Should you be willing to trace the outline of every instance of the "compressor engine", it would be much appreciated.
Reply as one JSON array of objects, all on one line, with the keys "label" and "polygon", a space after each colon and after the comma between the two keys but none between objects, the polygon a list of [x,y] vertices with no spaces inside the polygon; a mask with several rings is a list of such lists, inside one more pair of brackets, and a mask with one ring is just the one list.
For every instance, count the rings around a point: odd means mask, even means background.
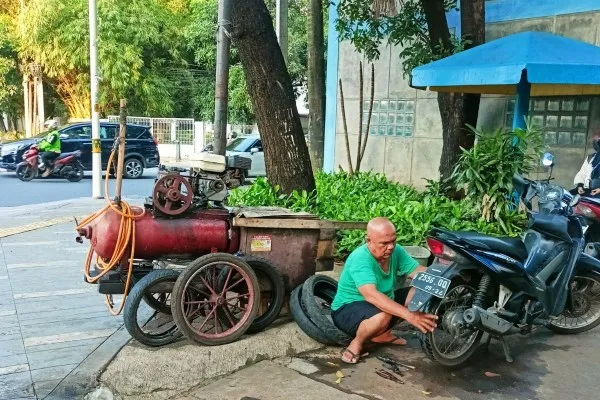
[{"label": "compressor engine", "polygon": [[[238,156],[226,157],[202,152],[195,160],[191,160],[189,169],[172,168],[166,169],[162,167],[154,186],[152,197],[148,198],[145,204],[146,212],[135,219],[135,256],[141,259],[154,260],[166,256],[198,256],[214,250],[225,252],[234,252],[239,244],[237,235],[231,224],[232,214],[223,206],[229,190],[243,185],[252,160]],[[78,229],[79,235],[90,240],[95,253],[103,259],[110,259],[117,247],[122,217],[112,209],[108,209],[87,226]]]},{"label": "compressor engine", "polygon": [[223,203],[228,196],[229,190],[244,185],[248,171],[251,167],[251,159],[239,156],[223,156],[207,153],[202,153],[194,160],[190,160],[190,169],[174,168],[166,168],[162,166],[154,186],[152,197],[147,199],[145,206],[157,217],[178,217],[190,212],[205,208],[211,203],[216,207],[223,207]]}]

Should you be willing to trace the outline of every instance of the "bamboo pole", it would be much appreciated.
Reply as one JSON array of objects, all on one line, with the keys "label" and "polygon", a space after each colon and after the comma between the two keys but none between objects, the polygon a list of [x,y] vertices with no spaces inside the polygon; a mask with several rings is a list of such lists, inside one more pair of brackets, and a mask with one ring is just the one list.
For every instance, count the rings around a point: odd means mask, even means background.
[{"label": "bamboo pole", "polygon": [[122,185],[124,164],[125,152],[125,148],[126,128],[127,118],[126,99],[120,99],[120,128],[118,140],[118,155],[116,177],[117,178],[116,185],[116,196],[115,201],[120,203],[121,199],[122,191]]}]

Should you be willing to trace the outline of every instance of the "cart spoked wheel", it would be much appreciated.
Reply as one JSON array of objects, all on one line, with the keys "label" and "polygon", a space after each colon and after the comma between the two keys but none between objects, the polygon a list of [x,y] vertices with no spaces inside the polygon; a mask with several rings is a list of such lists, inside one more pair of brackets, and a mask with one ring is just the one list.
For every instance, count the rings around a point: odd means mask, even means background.
[{"label": "cart spoked wheel", "polygon": [[[202,257],[191,263],[180,275],[173,290],[172,313],[176,324],[187,338],[203,345],[220,345],[230,343],[234,341],[246,332],[258,313],[260,301],[260,293],[258,281],[256,275],[250,266],[241,259],[229,254],[219,253],[214,253]],[[220,277],[225,273],[225,279],[222,283]]]},{"label": "cart spoked wheel", "polygon": [[[154,270],[135,283],[127,297],[124,309],[124,325],[131,336],[141,343],[150,346],[162,346],[173,342],[183,335],[176,325],[170,313],[159,312],[161,309],[170,308],[172,290],[179,275],[178,271],[165,269],[163,270]],[[148,299],[152,299],[153,304],[148,304]]]},{"label": "cart spoked wheel", "polygon": [[[275,265],[268,260],[260,257],[247,255],[242,257],[242,260],[249,264],[257,276],[260,290],[260,301],[259,310],[256,317],[248,329],[247,333],[256,333],[262,331],[277,319],[282,309],[285,298],[285,287],[282,275],[280,274]],[[219,279],[219,287],[222,287],[227,276],[228,270],[224,269],[221,273]]]}]

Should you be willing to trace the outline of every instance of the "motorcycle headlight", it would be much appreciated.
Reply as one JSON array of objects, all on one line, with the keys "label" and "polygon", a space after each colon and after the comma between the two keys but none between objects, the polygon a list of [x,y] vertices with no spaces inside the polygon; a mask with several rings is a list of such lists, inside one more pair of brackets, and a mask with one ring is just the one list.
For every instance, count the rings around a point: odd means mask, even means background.
[{"label": "motorcycle headlight", "polygon": [[556,190],[553,190],[546,193],[546,199],[550,201],[554,201],[562,197],[560,191]]},{"label": "motorcycle headlight", "polygon": [[544,203],[551,202],[556,202],[558,203],[562,201],[563,195],[563,189],[559,187],[547,187],[544,191],[540,197],[540,202]]}]

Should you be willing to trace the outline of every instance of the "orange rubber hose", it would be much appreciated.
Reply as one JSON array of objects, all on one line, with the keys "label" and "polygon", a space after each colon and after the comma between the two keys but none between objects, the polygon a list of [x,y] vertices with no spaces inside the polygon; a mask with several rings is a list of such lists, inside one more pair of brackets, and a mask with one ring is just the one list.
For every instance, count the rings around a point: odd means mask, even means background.
[{"label": "orange rubber hose", "polygon": [[121,216],[117,240],[111,258],[107,262],[97,255],[95,266],[101,272],[93,278],[90,273],[93,256],[95,253],[94,245],[90,246],[84,269],[84,274],[88,283],[94,283],[113,269],[118,266],[128,248],[130,249],[130,253],[127,276],[125,286],[124,297],[119,307],[116,311],[110,295],[105,295],[105,302],[112,315],[117,315],[122,312],[131,282],[135,250],[135,238],[136,228],[135,220],[140,218],[145,214],[145,210],[141,209],[141,212],[136,214],[133,209],[140,209],[137,207],[132,207],[125,201],[115,202],[110,200],[108,183],[111,167],[115,152],[113,150],[109,158],[105,181],[105,196],[108,204],[99,211],[84,219],[75,229],[80,229],[101,216],[109,209],[111,209]]}]

